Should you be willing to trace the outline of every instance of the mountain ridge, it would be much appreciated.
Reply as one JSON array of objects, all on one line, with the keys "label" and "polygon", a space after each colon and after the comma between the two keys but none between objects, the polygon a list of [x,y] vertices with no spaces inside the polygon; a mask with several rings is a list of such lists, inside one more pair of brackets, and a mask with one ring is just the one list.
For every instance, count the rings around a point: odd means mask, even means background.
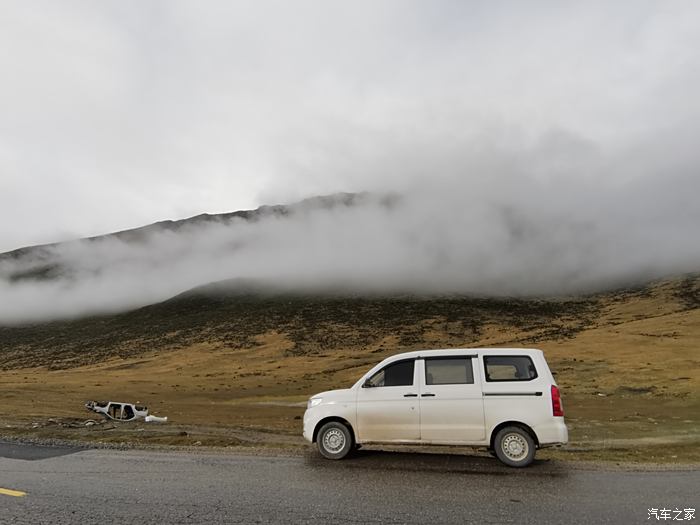
[{"label": "mountain ridge", "polygon": [[[234,211],[216,214],[202,213],[182,219],[172,220],[168,219],[137,227],[93,236],[78,238],[65,241],[25,246],[0,253],[0,261],[12,259],[17,259],[30,255],[34,252],[41,252],[61,245],[83,241],[92,242],[111,238],[132,242],[141,240],[144,235],[163,230],[176,231],[188,226],[220,222],[229,222],[236,219],[241,219],[247,221],[254,221],[264,217],[277,216],[285,216],[302,209],[317,208],[331,208],[335,206],[351,206],[371,194],[364,192],[355,193],[347,192],[340,192],[333,194],[310,197],[291,204],[262,205],[254,209]],[[390,202],[395,196],[388,195],[384,197],[385,202]]]}]

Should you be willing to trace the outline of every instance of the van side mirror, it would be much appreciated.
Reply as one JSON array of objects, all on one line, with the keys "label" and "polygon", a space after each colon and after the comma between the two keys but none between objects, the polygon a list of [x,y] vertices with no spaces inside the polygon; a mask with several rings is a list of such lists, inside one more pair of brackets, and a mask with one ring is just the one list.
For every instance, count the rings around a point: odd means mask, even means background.
[{"label": "van side mirror", "polygon": [[370,379],[368,379],[363,383],[362,388],[373,388],[374,386],[370,381]]}]

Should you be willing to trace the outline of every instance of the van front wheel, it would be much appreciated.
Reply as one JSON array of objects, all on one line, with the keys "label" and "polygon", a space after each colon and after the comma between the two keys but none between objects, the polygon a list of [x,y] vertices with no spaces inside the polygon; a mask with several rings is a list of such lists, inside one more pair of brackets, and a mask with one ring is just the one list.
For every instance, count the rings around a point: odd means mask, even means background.
[{"label": "van front wheel", "polygon": [[342,459],[347,456],[353,447],[353,441],[352,436],[348,428],[344,424],[333,421],[322,426],[317,435],[317,444],[320,452],[326,459]]},{"label": "van front wheel", "polygon": [[534,441],[528,432],[518,427],[513,426],[501,429],[496,436],[494,443],[494,450],[497,457],[504,464],[511,467],[525,467],[532,463],[534,459],[536,448]]}]

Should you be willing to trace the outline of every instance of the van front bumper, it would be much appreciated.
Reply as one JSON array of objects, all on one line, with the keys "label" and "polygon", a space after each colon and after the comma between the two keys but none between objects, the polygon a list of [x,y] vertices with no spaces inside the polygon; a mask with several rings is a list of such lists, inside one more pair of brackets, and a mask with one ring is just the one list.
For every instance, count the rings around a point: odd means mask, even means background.
[{"label": "van front bumper", "polygon": [[314,418],[311,413],[311,409],[307,409],[304,414],[303,421],[303,438],[310,442],[313,442],[313,432],[317,418]]}]

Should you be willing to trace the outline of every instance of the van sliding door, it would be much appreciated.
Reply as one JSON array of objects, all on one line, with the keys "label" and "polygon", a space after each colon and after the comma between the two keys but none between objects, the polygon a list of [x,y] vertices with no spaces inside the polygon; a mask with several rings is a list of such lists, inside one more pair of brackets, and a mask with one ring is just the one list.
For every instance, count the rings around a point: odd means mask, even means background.
[{"label": "van sliding door", "polygon": [[472,443],[485,440],[484,406],[478,366],[473,366],[473,358],[468,356],[442,356],[426,358],[418,362],[423,372],[422,376],[420,398],[420,427],[421,441],[447,444]]}]

